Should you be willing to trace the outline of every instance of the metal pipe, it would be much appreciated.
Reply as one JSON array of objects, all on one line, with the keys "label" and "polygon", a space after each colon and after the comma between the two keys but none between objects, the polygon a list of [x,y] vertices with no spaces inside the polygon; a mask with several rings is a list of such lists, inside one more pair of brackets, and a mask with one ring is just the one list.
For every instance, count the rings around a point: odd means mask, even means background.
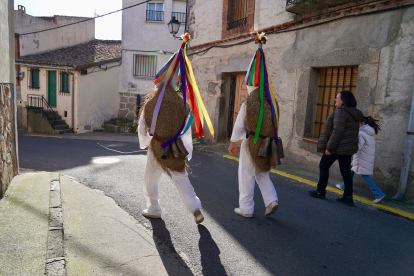
[{"label": "metal pipe", "polygon": [[71,121],[73,132],[74,130],[74,92],[75,84],[74,79],[75,75],[74,73],[70,73],[72,76],[72,91],[71,108]]},{"label": "metal pipe", "polygon": [[404,199],[406,193],[407,187],[407,182],[410,170],[411,157],[413,148],[414,136],[414,90],[413,94],[411,107],[409,121],[407,134],[404,153],[403,162],[400,178],[399,184],[399,188],[397,194],[391,199],[399,201]]}]

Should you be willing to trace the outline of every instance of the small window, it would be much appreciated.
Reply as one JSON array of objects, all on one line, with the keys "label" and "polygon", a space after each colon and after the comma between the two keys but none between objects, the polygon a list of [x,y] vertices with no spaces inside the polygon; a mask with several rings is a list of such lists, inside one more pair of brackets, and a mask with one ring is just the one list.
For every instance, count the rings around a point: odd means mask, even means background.
[{"label": "small window", "polygon": [[249,0],[229,0],[227,29],[228,30],[236,28],[247,25],[247,20],[248,16],[247,11],[247,1]]},{"label": "small window", "polygon": [[133,74],[134,76],[153,77],[157,74],[156,73],[157,60],[155,55],[134,55],[134,63]]},{"label": "small window", "polygon": [[69,73],[67,72],[60,72],[60,76],[59,81],[60,81],[59,88],[59,92],[64,93],[69,93]]},{"label": "small window", "polygon": [[29,89],[38,89],[40,88],[39,75],[39,69],[37,68],[29,68],[28,71],[28,85]]},{"label": "small window", "polygon": [[146,19],[148,21],[164,21],[164,4],[162,3],[149,3],[147,4]]},{"label": "small window", "polygon": [[345,90],[352,92],[355,96],[356,90],[358,71],[358,66],[352,67],[339,67],[321,68],[320,72],[319,91],[318,98],[316,115],[314,133],[314,137],[317,138],[319,137],[322,131],[327,118],[332,112],[336,109],[334,105],[334,100],[338,92]]}]

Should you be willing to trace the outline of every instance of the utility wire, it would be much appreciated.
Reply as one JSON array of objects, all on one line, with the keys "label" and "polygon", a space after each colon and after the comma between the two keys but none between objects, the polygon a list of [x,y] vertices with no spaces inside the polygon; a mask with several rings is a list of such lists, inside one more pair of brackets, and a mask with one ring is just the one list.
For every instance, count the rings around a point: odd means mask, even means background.
[{"label": "utility wire", "polygon": [[29,33],[20,34],[21,36],[26,35],[37,33],[39,33],[47,31],[61,28],[85,22],[91,20],[101,17],[103,17],[114,13],[128,9],[133,7],[138,6],[151,1],[152,0],[146,0],[144,1],[130,6],[114,11],[110,12],[106,14],[101,15],[76,22],[75,22],[68,24],[59,26],[52,28],[42,30],[38,31],[28,32]]}]

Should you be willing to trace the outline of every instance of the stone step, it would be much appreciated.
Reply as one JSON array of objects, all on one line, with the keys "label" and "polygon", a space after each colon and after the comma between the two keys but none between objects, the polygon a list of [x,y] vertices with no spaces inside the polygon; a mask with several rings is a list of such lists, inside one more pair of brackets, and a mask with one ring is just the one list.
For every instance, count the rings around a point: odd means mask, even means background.
[{"label": "stone step", "polygon": [[56,129],[57,134],[61,134],[74,132],[73,131],[73,129],[69,128],[71,129],[57,130]]},{"label": "stone step", "polygon": [[61,120],[61,119],[59,120],[49,120],[52,125],[64,125],[66,124],[65,120]]},{"label": "stone step", "polygon": [[64,130],[69,129],[69,126],[65,124],[66,125],[55,125],[54,128],[56,130]]}]

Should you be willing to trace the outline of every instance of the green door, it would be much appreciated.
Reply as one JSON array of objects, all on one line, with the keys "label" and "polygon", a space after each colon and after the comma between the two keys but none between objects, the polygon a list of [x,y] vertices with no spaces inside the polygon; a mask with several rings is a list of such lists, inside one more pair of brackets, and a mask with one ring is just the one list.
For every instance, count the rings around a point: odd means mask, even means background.
[{"label": "green door", "polygon": [[56,79],[57,74],[56,71],[48,71],[48,101],[50,106],[55,107],[56,107],[57,97],[57,77]]}]

